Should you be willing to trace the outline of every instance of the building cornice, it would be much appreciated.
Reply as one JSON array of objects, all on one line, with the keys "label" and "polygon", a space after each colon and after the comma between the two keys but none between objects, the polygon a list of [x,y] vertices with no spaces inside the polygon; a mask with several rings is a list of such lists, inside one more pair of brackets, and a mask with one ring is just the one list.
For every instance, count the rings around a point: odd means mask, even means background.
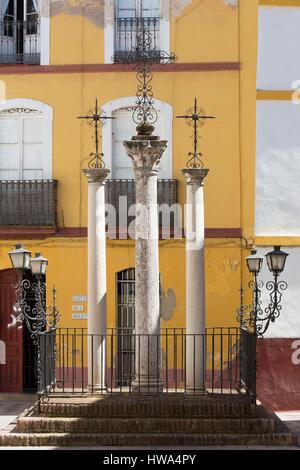
[{"label": "building cornice", "polygon": [[[0,65],[0,75],[15,75],[38,74],[51,74],[84,73],[127,73],[129,72],[136,73],[132,64],[121,64],[83,64],[39,65]],[[227,71],[240,71],[240,62],[196,62],[194,63],[179,63],[163,65],[157,65],[155,69],[156,72],[170,73],[183,72],[214,72],[218,71],[222,72]]]},{"label": "building cornice", "polygon": [[[0,227],[0,240],[17,240],[38,239],[42,239],[55,237],[76,238],[87,238],[87,227],[28,227],[22,226],[16,227]],[[205,228],[205,238],[242,238],[242,228]],[[111,233],[107,233],[108,238],[123,240],[127,240],[127,235],[128,229],[125,227],[118,227],[116,230],[116,237],[111,237]],[[162,235],[165,231],[160,226],[160,239],[163,239]],[[174,239],[174,234],[171,229],[170,239]],[[178,233],[176,233],[176,238],[178,238]]]}]

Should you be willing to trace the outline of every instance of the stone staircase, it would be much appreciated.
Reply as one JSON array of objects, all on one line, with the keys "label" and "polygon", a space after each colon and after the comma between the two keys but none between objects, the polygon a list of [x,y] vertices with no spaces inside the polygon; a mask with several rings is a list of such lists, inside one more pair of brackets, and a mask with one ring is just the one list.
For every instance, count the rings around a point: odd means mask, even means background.
[{"label": "stone staircase", "polygon": [[287,446],[296,445],[296,437],[288,431],[275,415],[268,413],[260,407],[256,407],[246,398],[238,397],[228,398],[193,397],[177,396],[144,397],[140,396],[118,397],[51,399],[49,403],[42,403],[38,415],[35,408],[30,409],[17,419],[15,428],[0,434],[0,446],[131,446],[135,447],[144,446],[156,447],[171,446],[208,446],[241,445]]}]

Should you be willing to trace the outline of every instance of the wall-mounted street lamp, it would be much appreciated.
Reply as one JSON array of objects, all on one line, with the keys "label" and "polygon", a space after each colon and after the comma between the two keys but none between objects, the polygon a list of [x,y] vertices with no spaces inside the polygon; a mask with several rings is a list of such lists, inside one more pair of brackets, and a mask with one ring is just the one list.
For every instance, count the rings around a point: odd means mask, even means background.
[{"label": "wall-mounted street lamp", "polygon": [[[40,396],[46,395],[55,382],[55,356],[56,358],[55,333],[57,323],[59,319],[59,311],[56,306],[56,291],[53,287],[53,304],[47,308],[46,301],[46,284],[43,279],[46,274],[48,264],[48,260],[39,253],[35,253],[35,257],[31,257],[31,252],[25,249],[20,245],[16,245],[14,250],[10,251],[9,254],[12,266],[17,272],[18,276],[17,280],[13,284],[16,294],[16,304],[14,309],[17,313],[17,318],[15,318],[15,323],[24,323],[31,335],[33,343],[36,347],[37,356],[36,371],[38,392]],[[27,304],[27,296],[30,292],[34,293],[34,305]],[[33,278],[32,282],[23,275],[27,272],[31,272]]]},{"label": "wall-mounted street lamp", "polygon": [[48,260],[42,256],[41,255],[40,253],[36,253],[35,258],[31,258],[30,261],[30,266],[32,274],[38,276],[46,275],[46,272],[48,264]]},{"label": "wall-mounted street lamp", "polygon": [[15,249],[8,253],[10,257],[11,263],[14,269],[24,271],[22,270],[28,269],[30,268],[30,264],[31,252],[23,248],[21,244],[15,245]]},{"label": "wall-mounted street lamp", "polygon": [[[59,318],[58,311],[55,304],[47,309],[45,298],[46,292],[46,283],[42,280],[46,273],[48,265],[48,260],[39,253],[35,253],[35,257],[31,257],[31,252],[24,248],[19,243],[9,254],[12,266],[18,273],[18,280],[12,284],[16,292],[16,306],[15,311],[19,313],[15,322],[25,322],[34,342],[38,342],[36,336],[45,332],[47,328],[55,329]],[[27,296],[30,290],[34,293],[35,300],[35,304],[32,308],[27,302]],[[32,283],[29,279],[24,278],[24,273],[30,271],[33,276],[34,280]],[[55,301],[55,289],[52,295]]]},{"label": "wall-mounted street lamp", "polygon": [[[249,320],[249,325],[253,329],[257,336],[263,336],[269,328],[270,324],[275,322],[275,321],[280,315],[282,308],[281,302],[282,300],[282,292],[287,289],[287,283],[278,279],[280,275],[284,270],[287,258],[289,254],[281,250],[281,246],[275,246],[274,249],[265,255],[269,271],[273,274],[274,280],[266,282],[266,288],[270,293],[270,298],[268,306],[263,310],[262,308],[261,291],[264,286],[264,282],[258,279],[258,278],[263,266],[264,258],[258,255],[256,249],[252,249],[251,255],[246,258],[247,266],[249,271],[253,276],[253,281],[251,281],[249,285],[253,291],[253,300]],[[241,319],[245,325],[245,319],[244,317]],[[244,309],[242,309],[242,315],[245,314]]]}]

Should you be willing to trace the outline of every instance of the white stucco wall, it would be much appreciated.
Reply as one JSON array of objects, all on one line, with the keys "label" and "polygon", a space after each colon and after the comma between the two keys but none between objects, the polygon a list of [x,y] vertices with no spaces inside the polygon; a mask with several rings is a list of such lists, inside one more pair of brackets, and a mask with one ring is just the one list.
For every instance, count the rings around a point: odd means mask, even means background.
[{"label": "white stucco wall", "polygon": [[299,236],[300,232],[300,106],[288,101],[257,101],[257,142],[256,165],[256,200],[255,233],[262,236],[274,235]]},{"label": "white stucco wall", "polygon": [[257,85],[258,89],[273,90],[286,90],[290,89],[293,81],[300,79],[300,56],[299,52],[300,36],[300,2],[298,7],[271,7],[263,6],[259,8],[259,42],[258,65],[258,74]]},{"label": "white stucco wall", "polygon": [[[265,337],[279,338],[300,338],[300,291],[299,287],[300,283],[300,247],[282,247],[282,249],[290,254],[286,262],[286,266],[284,271],[280,278],[288,283],[288,289],[283,293],[282,300],[282,311],[280,316],[275,322],[271,324],[268,331],[265,335]],[[268,269],[266,259],[264,265],[260,279],[266,283],[268,281],[273,280],[273,276]],[[263,308],[266,308],[269,302],[269,293],[265,286],[262,290],[262,294]],[[258,253],[263,256],[274,248],[272,247],[258,247]]]}]

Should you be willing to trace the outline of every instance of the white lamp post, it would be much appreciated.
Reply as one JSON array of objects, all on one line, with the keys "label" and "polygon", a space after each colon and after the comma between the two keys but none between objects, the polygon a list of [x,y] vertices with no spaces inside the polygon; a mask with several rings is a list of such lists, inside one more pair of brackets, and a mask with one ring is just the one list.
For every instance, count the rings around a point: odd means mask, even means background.
[{"label": "white lamp post", "polygon": [[21,244],[17,244],[15,247],[15,250],[13,250],[8,253],[10,257],[11,263],[13,268],[17,270],[23,270],[28,269],[30,268],[30,264],[31,252],[23,248]]}]

